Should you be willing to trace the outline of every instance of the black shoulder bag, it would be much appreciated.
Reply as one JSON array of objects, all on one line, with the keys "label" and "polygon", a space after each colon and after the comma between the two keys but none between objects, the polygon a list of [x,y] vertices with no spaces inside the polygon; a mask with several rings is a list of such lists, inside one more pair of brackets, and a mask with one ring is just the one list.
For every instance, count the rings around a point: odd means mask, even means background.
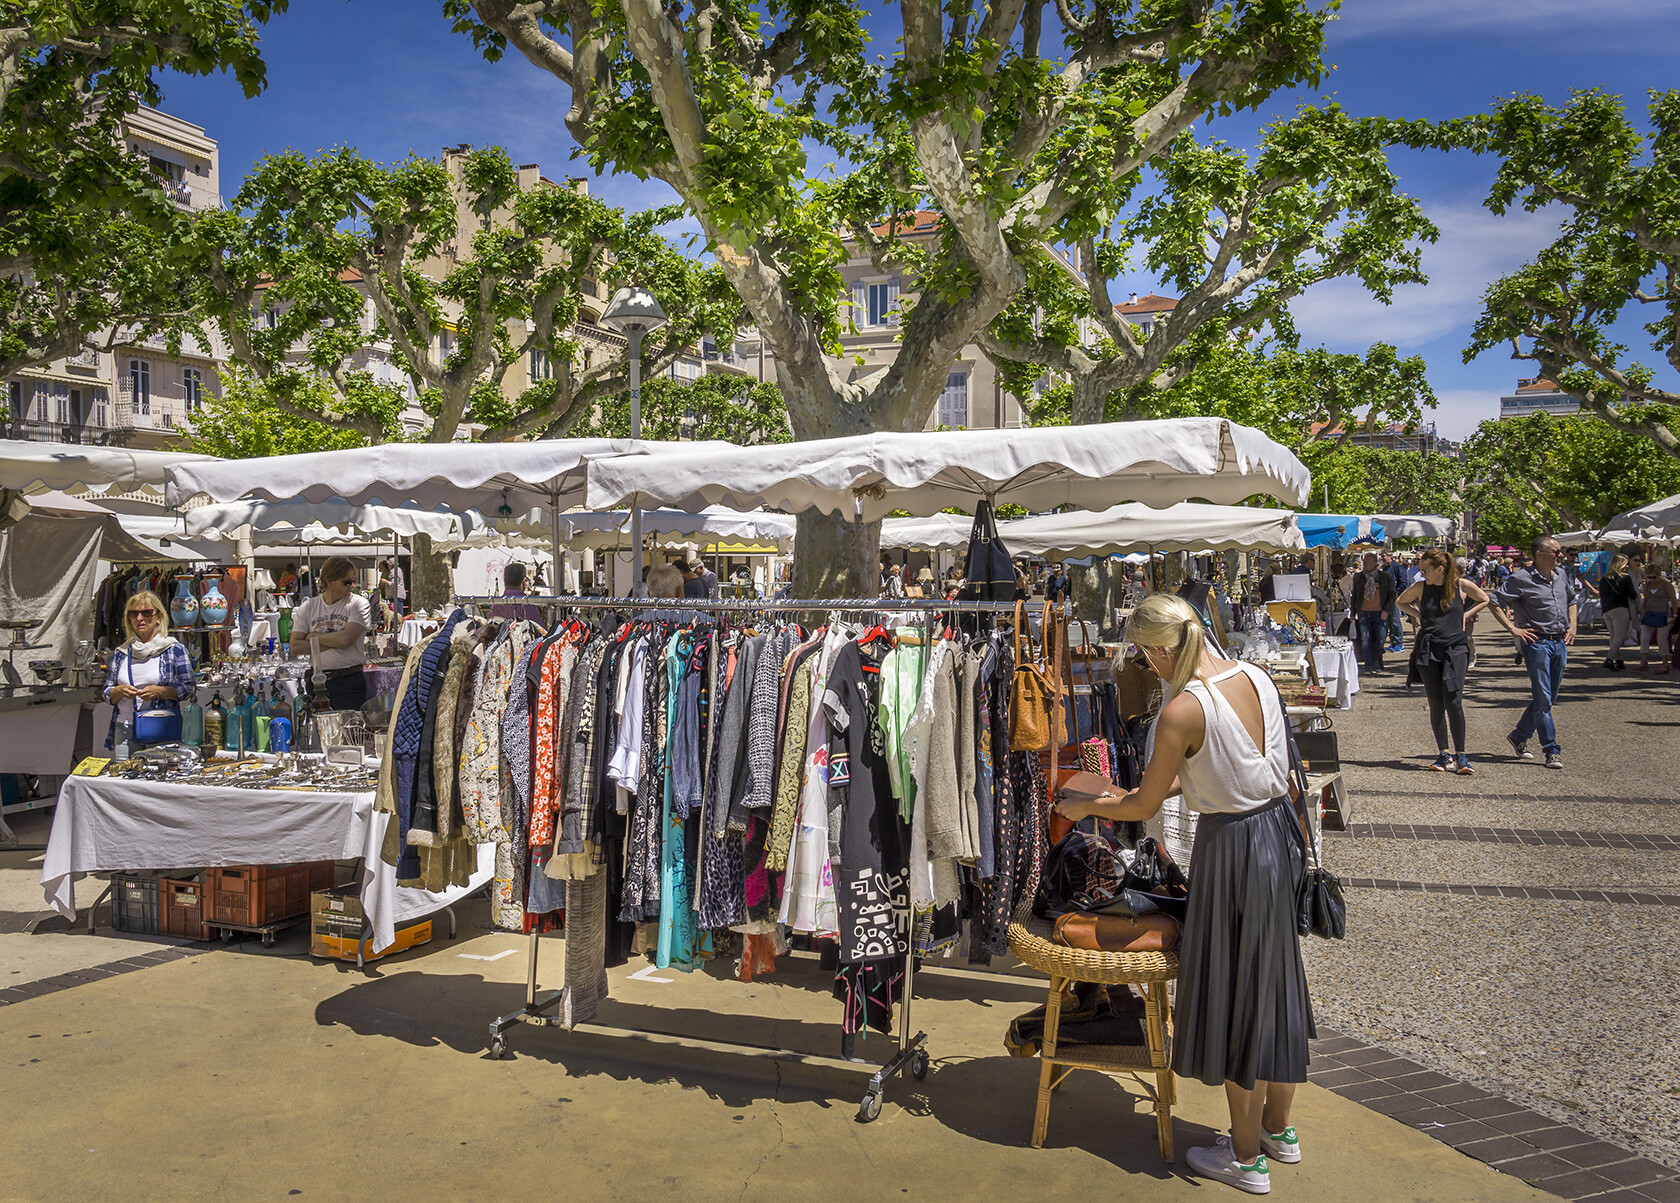
[{"label": "black shoulder bag", "polygon": [[1342,885],[1337,877],[1322,865],[1318,843],[1307,809],[1308,791],[1306,773],[1294,735],[1285,712],[1284,728],[1288,745],[1291,775],[1297,787],[1297,813],[1303,828],[1307,864],[1296,897],[1296,920],[1298,933],[1328,939],[1341,939],[1345,937],[1346,906]]}]

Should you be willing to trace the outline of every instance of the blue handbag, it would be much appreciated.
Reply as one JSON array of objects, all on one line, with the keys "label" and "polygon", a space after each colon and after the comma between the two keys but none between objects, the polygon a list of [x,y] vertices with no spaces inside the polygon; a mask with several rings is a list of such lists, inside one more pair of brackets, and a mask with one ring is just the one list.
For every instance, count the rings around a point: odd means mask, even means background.
[{"label": "blue handbag", "polygon": [[[182,734],[182,716],[179,709],[160,708],[141,711],[137,705],[133,730],[134,741],[141,744],[157,744],[179,742]],[[135,684],[132,669],[132,654],[126,660],[130,686]]]}]

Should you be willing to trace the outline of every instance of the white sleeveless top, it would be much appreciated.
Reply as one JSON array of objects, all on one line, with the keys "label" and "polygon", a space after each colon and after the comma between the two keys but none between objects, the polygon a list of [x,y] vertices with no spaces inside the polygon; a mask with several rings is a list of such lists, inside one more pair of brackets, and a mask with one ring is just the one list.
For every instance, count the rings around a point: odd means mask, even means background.
[{"label": "white sleeveless top", "polygon": [[[1263,669],[1240,661],[1236,667],[1206,680],[1193,680],[1184,691],[1198,698],[1204,712],[1205,734],[1201,747],[1184,761],[1179,774],[1185,800],[1198,813],[1243,813],[1257,809],[1288,793],[1289,763],[1285,716],[1276,688]],[[1258,749],[1235,709],[1213,684],[1240,673],[1246,673],[1255,687],[1263,714],[1264,750]]]}]

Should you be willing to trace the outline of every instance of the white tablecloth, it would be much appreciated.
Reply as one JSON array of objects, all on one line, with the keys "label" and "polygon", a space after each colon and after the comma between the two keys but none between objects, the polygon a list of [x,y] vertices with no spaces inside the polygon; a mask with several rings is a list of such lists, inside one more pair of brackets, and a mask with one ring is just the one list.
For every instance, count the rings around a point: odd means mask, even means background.
[{"label": "white tablecloth", "polygon": [[61,787],[40,879],[48,905],[68,919],[75,919],[74,881],[88,872],[250,864],[279,864],[323,860],[362,859],[362,904],[371,926],[374,952],[393,944],[395,924],[435,912],[489,882],[494,870],[494,845],[478,848],[478,867],[467,886],[438,893],[397,886],[394,869],[379,856],[390,815],[373,810],[373,792],[344,793],[242,789],[103,778],[71,777]]},{"label": "white tablecloth", "polygon": [[1313,650],[1314,663],[1321,683],[1325,688],[1329,702],[1340,708],[1350,708],[1352,697],[1360,691],[1358,662],[1351,644],[1338,649],[1315,646]]},{"label": "white tablecloth", "polygon": [[423,636],[438,629],[441,624],[435,619],[420,619],[411,617],[403,621],[398,630],[397,641],[400,646],[411,648],[421,640]]}]

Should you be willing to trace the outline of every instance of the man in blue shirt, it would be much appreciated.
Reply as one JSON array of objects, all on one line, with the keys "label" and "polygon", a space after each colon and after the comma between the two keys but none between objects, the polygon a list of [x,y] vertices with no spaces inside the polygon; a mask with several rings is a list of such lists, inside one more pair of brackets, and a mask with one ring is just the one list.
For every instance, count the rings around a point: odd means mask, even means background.
[{"label": "man in blue shirt", "polygon": [[1538,733],[1547,768],[1561,770],[1563,766],[1552,710],[1562,683],[1568,647],[1574,643],[1577,630],[1577,592],[1560,561],[1561,547],[1555,538],[1546,534],[1533,540],[1533,566],[1513,572],[1497,594],[1492,613],[1517,638],[1531,684],[1531,700],[1507,739],[1520,759],[1533,759],[1527,748],[1528,739]]}]

